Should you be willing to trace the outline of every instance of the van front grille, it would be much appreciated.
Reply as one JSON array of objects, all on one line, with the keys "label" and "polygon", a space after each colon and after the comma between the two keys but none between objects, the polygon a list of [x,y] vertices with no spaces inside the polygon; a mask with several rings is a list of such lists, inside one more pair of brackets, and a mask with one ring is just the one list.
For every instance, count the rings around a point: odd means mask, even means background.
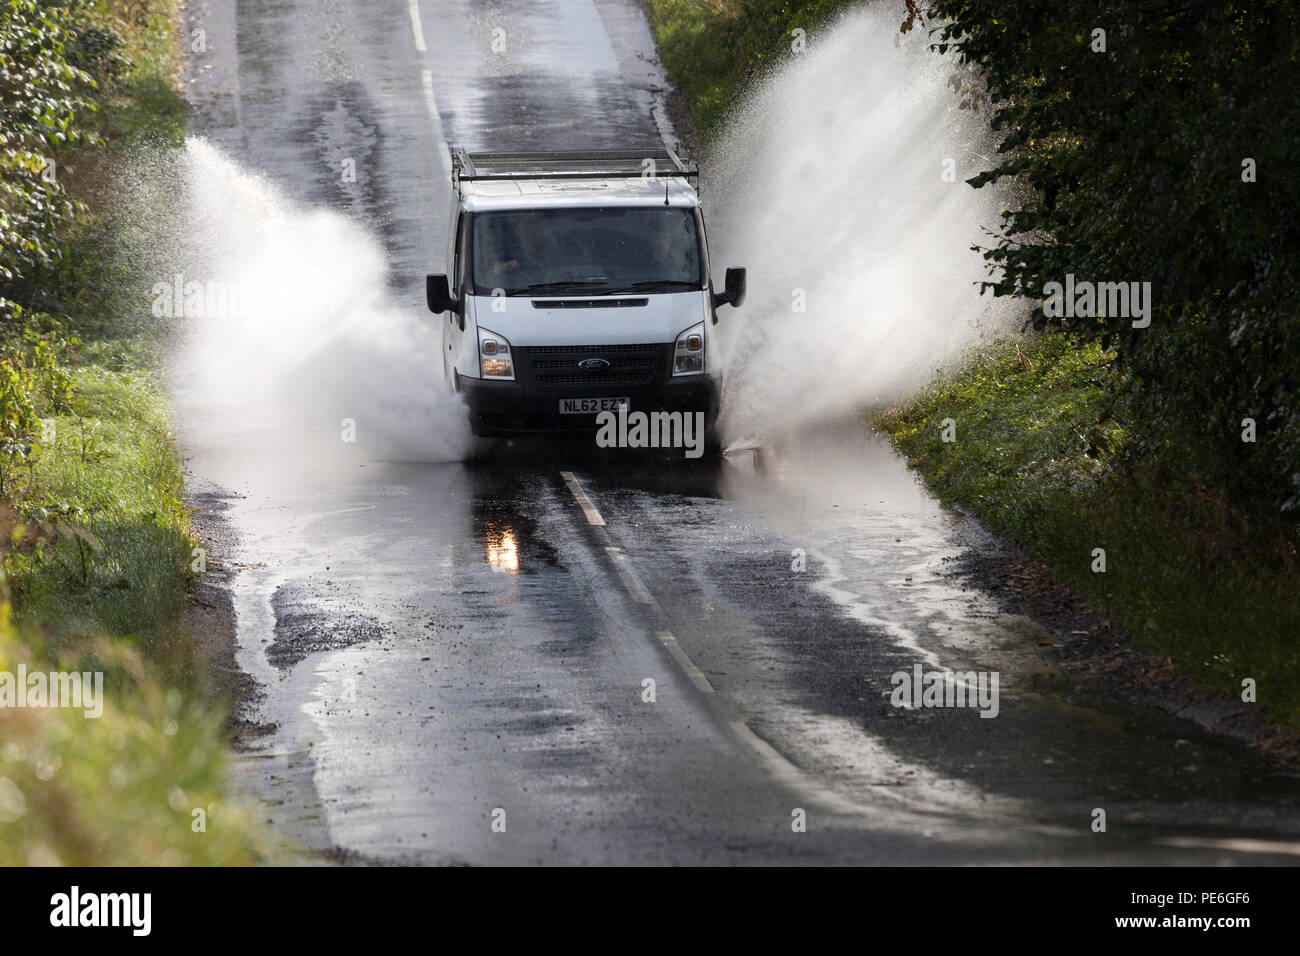
[{"label": "van front grille", "polygon": [[[533,381],[541,385],[554,386],[602,385],[648,385],[654,382],[658,370],[665,367],[670,358],[667,351],[672,347],[659,344],[642,345],[550,346],[517,347],[513,350],[522,368],[527,368]],[[589,359],[599,359],[609,364],[604,367],[585,369],[579,364]]]}]

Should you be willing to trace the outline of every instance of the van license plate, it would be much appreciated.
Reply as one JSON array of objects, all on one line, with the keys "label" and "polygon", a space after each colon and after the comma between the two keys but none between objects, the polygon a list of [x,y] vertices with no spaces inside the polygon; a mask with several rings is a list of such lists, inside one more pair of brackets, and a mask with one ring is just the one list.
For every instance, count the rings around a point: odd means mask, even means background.
[{"label": "van license plate", "polygon": [[610,398],[575,398],[559,400],[559,414],[594,414],[605,411],[617,411],[620,406],[629,406],[630,400],[626,397],[614,397]]}]

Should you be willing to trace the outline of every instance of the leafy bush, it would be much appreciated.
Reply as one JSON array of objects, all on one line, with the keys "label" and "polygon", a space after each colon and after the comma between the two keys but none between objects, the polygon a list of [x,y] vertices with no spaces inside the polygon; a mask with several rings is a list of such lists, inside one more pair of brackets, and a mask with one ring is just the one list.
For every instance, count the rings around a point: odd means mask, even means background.
[{"label": "leafy bush", "polygon": [[[1137,5],[1119,0],[1026,0],[1012,4],[990,0],[934,0],[930,5],[931,39],[939,50],[954,49],[962,63],[983,79],[983,100],[1001,137],[996,164],[969,180],[975,187],[1006,179],[1022,187],[1026,202],[1005,214],[997,245],[986,251],[993,294],[1043,299],[1045,284],[1071,275],[1090,281],[1150,281],[1154,303],[1150,328],[1137,329],[1123,316],[1071,320],[1034,311],[1036,326],[1061,326],[1115,348],[1141,423],[1135,454],[1179,466],[1192,458],[1205,478],[1241,499],[1261,500],[1288,512],[1300,506],[1300,283],[1293,261],[1300,244],[1300,104],[1291,92],[1300,86],[1300,9],[1286,0]],[[1258,442],[1241,440],[1246,417],[1257,422]]]},{"label": "leafy bush", "polygon": [[[13,457],[26,455],[31,441],[39,429],[41,416],[70,412],[72,399],[72,380],[63,362],[68,342],[60,324],[50,316],[38,315],[28,319],[20,307],[10,305],[7,322],[0,323],[0,469]],[[0,494],[4,493],[3,477],[0,475]]]},{"label": "leafy bush", "polygon": [[60,230],[85,207],[67,195],[59,176],[56,154],[94,138],[88,115],[95,109],[90,94],[97,83],[91,73],[77,64],[103,68],[110,60],[103,47],[113,41],[102,39],[89,45],[79,32],[84,23],[69,4],[31,0],[8,0],[0,5],[0,300],[8,297],[5,287],[28,276],[37,268],[51,265],[57,255],[56,239]]}]

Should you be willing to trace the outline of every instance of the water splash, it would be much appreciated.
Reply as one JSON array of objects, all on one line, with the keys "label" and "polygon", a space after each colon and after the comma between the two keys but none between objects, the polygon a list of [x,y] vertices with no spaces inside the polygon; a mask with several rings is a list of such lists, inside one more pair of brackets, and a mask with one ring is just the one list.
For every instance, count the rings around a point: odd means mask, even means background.
[{"label": "water splash", "polygon": [[153,290],[155,310],[172,308],[183,336],[172,380],[182,420],[195,424],[201,442],[258,454],[292,455],[322,469],[370,460],[444,461],[461,459],[470,443],[462,403],[447,391],[439,362],[439,325],[398,306],[390,298],[386,250],[366,229],[335,211],[297,208],[270,182],[245,170],[209,142],[194,137],[186,143],[181,180],[183,199],[179,223],[183,234]]},{"label": "water splash", "polygon": [[955,63],[926,49],[922,30],[900,39],[896,12],[871,8],[851,14],[809,40],[807,52],[794,55],[755,89],[728,126],[703,198],[717,238],[712,265],[746,265],[750,295],[741,311],[722,310],[718,327],[728,370],[721,427],[732,442],[772,435],[774,431],[900,398],[991,330],[1014,323],[1018,307],[977,293],[986,263],[970,246],[988,241],[986,230],[997,224],[999,197],[989,188],[974,190],[963,181],[982,169],[991,148],[986,118],[961,109],[948,81]]}]

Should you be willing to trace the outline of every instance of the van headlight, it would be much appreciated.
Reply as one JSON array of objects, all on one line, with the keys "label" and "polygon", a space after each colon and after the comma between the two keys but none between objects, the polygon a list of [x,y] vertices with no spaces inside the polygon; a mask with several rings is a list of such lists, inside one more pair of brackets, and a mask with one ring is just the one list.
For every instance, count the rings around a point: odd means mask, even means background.
[{"label": "van headlight", "polygon": [[512,355],[509,343],[504,337],[490,330],[479,327],[478,332],[481,376],[486,379],[514,380]]},{"label": "van headlight", "polygon": [[678,334],[674,351],[673,376],[703,373],[705,367],[704,344],[704,323],[702,322]]}]

